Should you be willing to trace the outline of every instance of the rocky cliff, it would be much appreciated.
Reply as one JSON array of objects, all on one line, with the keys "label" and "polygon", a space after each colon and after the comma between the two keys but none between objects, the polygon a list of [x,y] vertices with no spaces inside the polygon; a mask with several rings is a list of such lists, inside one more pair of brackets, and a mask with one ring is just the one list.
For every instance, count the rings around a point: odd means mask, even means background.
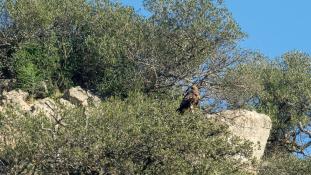
[{"label": "rocky cliff", "polygon": [[[62,116],[58,116],[60,111],[64,109],[68,109],[73,108],[80,106],[85,107],[86,111],[90,107],[99,105],[101,101],[98,97],[92,94],[91,92],[84,90],[80,87],[75,87],[68,90],[64,93],[63,97],[56,99],[49,98],[39,99],[32,101],[28,101],[28,93],[24,92],[20,90],[12,90],[8,92],[4,91],[2,94],[1,106],[0,110],[4,111],[9,108],[17,109],[22,113],[28,113],[33,115],[37,115],[42,114],[48,117],[52,120],[57,120]],[[231,131],[233,135],[238,136],[243,139],[245,139],[253,143],[253,158],[260,160],[263,155],[272,125],[270,118],[266,115],[258,113],[254,111],[240,110],[229,110],[219,113],[210,115],[209,113],[206,117],[209,118],[213,118],[222,122],[228,125],[229,131]]]}]

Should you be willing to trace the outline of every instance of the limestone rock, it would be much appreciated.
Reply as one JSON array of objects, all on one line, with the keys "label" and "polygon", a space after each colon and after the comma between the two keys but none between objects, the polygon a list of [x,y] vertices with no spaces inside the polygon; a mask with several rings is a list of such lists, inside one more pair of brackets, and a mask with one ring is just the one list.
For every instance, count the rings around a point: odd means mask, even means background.
[{"label": "limestone rock", "polygon": [[49,118],[53,118],[59,111],[58,112],[58,107],[55,102],[55,101],[49,98],[45,98],[43,99],[37,100],[33,105],[31,111],[33,115],[38,115],[42,114]]},{"label": "limestone rock", "polygon": [[96,105],[98,105],[99,104],[101,100],[96,96],[91,93],[91,92],[83,90],[82,88],[78,86],[79,87],[70,88],[70,89],[66,91],[65,96],[64,94],[65,99],[69,100],[72,103],[76,105],[83,106],[85,107],[91,105],[91,104]]},{"label": "limestone rock", "polygon": [[62,112],[67,109],[71,109],[77,106],[90,107],[95,106],[95,107],[99,105],[101,101],[100,98],[92,94],[91,92],[83,90],[81,87],[76,87],[68,90],[65,94],[66,99],[62,98],[56,101],[50,98],[39,99],[35,100],[32,104],[27,103],[26,99],[30,96],[28,93],[21,90],[4,91],[2,94],[2,104],[0,107],[0,111],[6,111],[6,109],[11,108],[16,111],[23,113],[27,113],[35,115],[43,114],[50,118],[57,114],[57,113]]},{"label": "limestone rock", "polygon": [[26,98],[27,99],[29,95],[28,93],[21,90],[15,90],[8,92],[4,91],[3,94],[2,104],[5,106],[10,106],[18,109],[24,112],[27,112],[31,110],[31,106],[26,102]]},{"label": "limestone rock", "polygon": [[271,118],[270,120],[269,116],[252,111],[245,110],[239,109],[241,110],[230,110],[224,111],[218,114],[208,115],[208,117],[212,117],[218,119],[223,122],[229,126],[229,130],[235,135],[252,142],[253,144],[253,157],[260,160],[263,155],[270,132],[272,125]]},{"label": "limestone rock", "polygon": [[67,100],[66,100],[62,98],[61,99],[60,97],[59,102],[61,106],[62,107],[66,109],[70,109],[75,107],[75,105],[74,105]]},{"label": "limestone rock", "polygon": [[72,103],[76,105],[87,106],[88,104],[88,97],[86,91],[84,91],[81,87],[77,86],[79,87],[69,88],[71,89],[67,90],[64,97]]}]

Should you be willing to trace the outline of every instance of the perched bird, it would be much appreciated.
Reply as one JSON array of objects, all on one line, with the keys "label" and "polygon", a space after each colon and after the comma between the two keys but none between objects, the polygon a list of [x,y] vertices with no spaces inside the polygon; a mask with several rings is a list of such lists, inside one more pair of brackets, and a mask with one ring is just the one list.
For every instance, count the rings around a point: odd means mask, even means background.
[{"label": "perched bird", "polygon": [[196,85],[192,85],[190,89],[188,90],[184,96],[184,97],[179,107],[176,111],[177,111],[182,114],[187,110],[190,110],[193,114],[194,110],[194,107],[198,106],[200,98],[199,90],[197,86]]}]

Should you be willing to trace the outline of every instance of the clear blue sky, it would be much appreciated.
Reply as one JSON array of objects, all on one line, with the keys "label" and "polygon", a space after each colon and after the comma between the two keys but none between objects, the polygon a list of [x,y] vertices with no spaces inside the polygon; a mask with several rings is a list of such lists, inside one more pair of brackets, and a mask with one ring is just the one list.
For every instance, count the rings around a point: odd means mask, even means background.
[{"label": "clear blue sky", "polygon": [[[294,50],[300,50],[311,54],[311,0],[233,0],[225,0],[225,3],[244,32],[248,33],[248,37],[241,44],[242,47],[257,50],[270,57],[277,57],[287,51]],[[144,11],[142,4],[142,0],[121,0],[124,4],[133,6],[139,14],[146,15],[146,11]]]}]

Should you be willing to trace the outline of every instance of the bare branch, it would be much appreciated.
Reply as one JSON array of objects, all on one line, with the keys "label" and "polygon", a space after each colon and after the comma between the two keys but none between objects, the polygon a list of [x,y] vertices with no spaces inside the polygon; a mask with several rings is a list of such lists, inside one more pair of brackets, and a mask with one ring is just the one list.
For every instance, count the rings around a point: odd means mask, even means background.
[{"label": "bare branch", "polygon": [[304,128],[301,122],[299,122],[298,126],[299,130],[305,134],[306,134],[310,137],[308,138],[311,138],[311,130],[308,130],[304,129]]}]

